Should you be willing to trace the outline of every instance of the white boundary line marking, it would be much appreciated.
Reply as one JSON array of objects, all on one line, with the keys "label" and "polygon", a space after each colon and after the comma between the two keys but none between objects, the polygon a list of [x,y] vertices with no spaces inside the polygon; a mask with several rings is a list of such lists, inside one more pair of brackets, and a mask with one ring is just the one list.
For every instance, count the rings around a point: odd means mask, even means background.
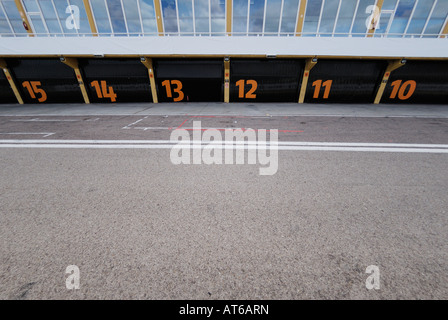
[{"label": "white boundary line marking", "polygon": [[299,151],[335,151],[378,152],[422,153],[448,153],[448,145],[444,144],[409,144],[387,143],[355,143],[333,142],[293,142],[247,141],[181,141],[159,140],[22,140],[0,140],[0,148],[54,148],[77,149],[170,149],[174,147],[181,149],[217,148],[222,149],[237,149],[256,150],[261,149]]},{"label": "white boundary line marking", "polygon": [[[4,133],[0,132],[0,135],[43,135],[44,138],[55,134],[56,133],[36,133],[18,132],[14,132]],[[46,140],[41,140],[44,141]],[[2,141],[1,139],[0,141]]]},{"label": "white boundary line marking", "polygon": [[[310,146],[270,146],[266,145],[262,146],[252,145],[214,145],[213,148],[228,149],[262,150],[266,149],[271,150],[300,151],[325,151],[368,152],[388,152],[411,153],[444,153],[448,154],[448,149],[409,148],[405,148],[355,147],[332,147]],[[74,149],[172,149],[175,145],[170,144],[150,145],[124,144],[115,145],[111,144],[107,145],[101,144],[0,144],[0,148],[51,148]],[[187,150],[192,149],[200,149],[206,147],[207,145],[185,145],[176,147]]]},{"label": "white boundary line marking", "polygon": [[[64,140],[50,139],[46,140],[30,139],[0,139],[0,146],[4,144],[58,144],[62,145],[67,144],[74,144],[95,145],[99,144],[112,145],[141,145],[145,144],[149,145],[153,144],[158,145],[166,144],[173,145],[183,144],[187,145],[189,144],[218,145],[222,144],[227,145],[239,144],[250,145],[264,144],[268,145],[295,146],[330,147],[365,147],[376,148],[380,147],[389,148],[448,148],[448,144],[421,144],[399,143],[372,143],[350,142],[311,142],[289,141],[280,141],[271,143],[269,140],[265,141],[209,141],[193,140],[187,141],[181,140],[177,141],[167,140]],[[48,133],[39,133],[43,135]],[[29,133],[21,133],[24,134],[31,134]]]}]

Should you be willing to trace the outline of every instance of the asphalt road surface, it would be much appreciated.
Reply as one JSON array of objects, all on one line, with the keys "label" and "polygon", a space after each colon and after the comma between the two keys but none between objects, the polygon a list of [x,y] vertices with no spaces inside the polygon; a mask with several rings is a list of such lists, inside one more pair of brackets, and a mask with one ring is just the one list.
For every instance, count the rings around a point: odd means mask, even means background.
[{"label": "asphalt road surface", "polygon": [[[0,117],[0,299],[448,299],[448,116],[420,117],[404,113],[389,117],[373,116],[347,109],[329,115],[281,114],[252,114],[253,106],[234,108],[231,115],[211,110],[194,113],[170,111],[165,114],[147,112],[143,114],[86,111],[84,115],[73,115],[69,106],[55,115],[47,110],[40,112],[29,109],[4,108]],[[172,164],[170,136],[175,129],[181,129],[192,136],[213,128],[223,136],[232,129],[278,129],[278,166],[274,175],[260,175],[261,164]],[[66,289],[67,265],[79,267],[79,289]],[[365,282],[371,274],[365,271],[370,265],[379,269],[379,289],[368,289]],[[194,121],[200,121],[201,130],[197,130]]]}]

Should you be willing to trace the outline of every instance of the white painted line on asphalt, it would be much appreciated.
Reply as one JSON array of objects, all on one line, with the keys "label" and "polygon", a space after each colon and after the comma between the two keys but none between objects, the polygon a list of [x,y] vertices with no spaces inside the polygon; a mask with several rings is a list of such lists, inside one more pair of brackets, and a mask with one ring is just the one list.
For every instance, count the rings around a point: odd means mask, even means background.
[{"label": "white painted line on asphalt", "polygon": [[[192,140],[188,141],[182,140],[178,141],[166,140],[64,140],[50,139],[46,140],[30,139],[5,139],[0,141],[0,145],[5,144],[116,144],[169,144],[173,145],[180,144],[197,144],[210,145],[221,144],[230,145],[234,144],[241,145],[250,145],[265,144],[269,145],[272,143],[269,140],[265,141],[210,141]],[[380,147],[389,148],[448,148],[448,144],[421,144],[399,143],[370,143],[348,142],[311,142],[289,141],[279,141],[272,144],[282,146],[302,146],[325,147],[363,147],[376,148]]]},{"label": "white painted line on asphalt", "polygon": [[[54,133],[34,133],[22,132],[18,132],[2,133],[0,131],[0,135],[43,135],[43,137],[47,137],[56,134]],[[1,139],[0,141],[2,141]],[[43,141],[45,141],[44,139]]]},{"label": "white painted line on asphalt", "polygon": [[[444,153],[448,154],[448,148],[444,149],[438,148],[426,148],[378,147],[364,147],[312,146],[260,145],[237,145],[225,144],[221,145],[217,144],[212,146],[214,148],[225,149],[268,150],[302,151],[332,151],[355,152],[388,152],[411,153]],[[175,144],[42,144],[36,143],[4,144],[0,144],[0,148],[50,148],[73,149],[170,149],[177,145]],[[198,145],[183,144],[185,145],[177,146],[178,148],[187,150],[204,148],[208,144]]]},{"label": "white painted line on asphalt", "polygon": [[145,117],[144,117],[130,124],[123,127],[122,129],[129,129],[134,125],[138,123],[147,118],[149,117],[147,116]]},{"label": "white painted line on asphalt", "polygon": [[25,119],[17,119],[13,120],[8,120],[11,122],[77,122],[82,120],[76,119],[78,120],[72,119]]}]

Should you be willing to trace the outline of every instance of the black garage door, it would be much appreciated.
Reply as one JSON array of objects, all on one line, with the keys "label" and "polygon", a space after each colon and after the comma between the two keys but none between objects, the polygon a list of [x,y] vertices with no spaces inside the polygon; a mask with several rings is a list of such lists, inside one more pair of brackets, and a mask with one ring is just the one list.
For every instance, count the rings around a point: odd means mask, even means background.
[{"label": "black garage door", "polygon": [[337,103],[373,103],[377,90],[387,66],[387,62],[380,60],[336,60],[330,59],[326,60],[320,59],[310,72],[306,93],[305,102],[310,103],[326,103],[330,102]]},{"label": "black garage door", "polygon": [[58,59],[7,59],[7,64],[12,76],[15,78],[17,86],[25,103],[80,103],[84,102],[80,88],[73,69],[63,63]]},{"label": "black garage door", "polygon": [[383,103],[419,103],[423,104],[440,103],[448,104],[448,61],[418,61],[408,60],[406,64],[392,72],[381,101]]},{"label": "black garage door", "polygon": [[222,59],[153,59],[158,96],[160,102],[218,102],[223,101],[223,92],[224,64]]},{"label": "black garage door", "polygon": [[0,68],[0,103],[16,103],[18,102],[13,92],[12,88],[11,88],[7,79],[3,71]]},{"label": "black garage door", "polygon": [[81,69],[85,83],[91,102],[99,103],[100,102],[108,103],[121,102],[152,102],[152,97],[150,84],[148,70],[138,59],[79,59],[79,65]]},{"label": "black garage door", "polygon": [[299,88],[304,66],[304,60],[280,59],[267,60],[265,59],[230,59],[230,101],[237,102],[237,101],[272,102],[298,102]]}]

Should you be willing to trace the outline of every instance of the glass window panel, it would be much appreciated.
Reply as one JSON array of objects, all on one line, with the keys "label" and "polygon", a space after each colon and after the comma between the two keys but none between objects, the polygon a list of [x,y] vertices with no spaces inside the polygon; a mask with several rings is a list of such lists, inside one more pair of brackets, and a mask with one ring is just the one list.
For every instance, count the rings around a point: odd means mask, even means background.
[{"label": "glass window panel", "polygon": [[395,36],[400,36],[400,34],[403,34],[407,25],[414,6],[415,4],[415,0],[400,0],[394,17],[391,26],[389,33],[396,34]]},{"label": "glass window panel", "polygon": [[142,32],[142,28],[140,20],[139,9],[137,0],[124,0],[123,3],[124,11],[129,33],[137,33]]},{"label": "glass window panel", "polygon": [[25,9],[27,13],[34,12],[40,12],[40,11],[37,4],[36,0],[23,0],[23,3],[25,7]]},{"label": "glass window panel", "polygon": [[23,22],[18,11],[16,6],[14,2],[14,0],[3,0],[3,5],[7,15],[13,28],[15,33],[20,34],[26,34],[27,32],[23,26]]},{"label": "glass window panel", "polygon": [[268,32],[279,32],[280,13],[282,0],[267,0],[266,13],[265,30],[263,31]]},{"label": "glass window panel", "polygon": [[238,33],[246,33],[247,31],[247,21],[248,5],[248,1],[246,0],[233,0],[233,26],[232,31]]},{"label": "glass window panel", "polygon": [[331,35],[333,31],[337,12],[339,4],[339,1],[329,1],[327,0],[324,5],[320,27],[318,31],[319,33],[323,33],[329,35]]},{"label": "glass window panel", "polygon": [[66,19],[70,16],[66,12],[68,5],[67,1],[54,1],[56,12],[57,17],[61,23],[63,31],[61,32],[66,33],[76,33],[76,29],[68,29],[66,25]]},{"label": "glass window panel", "polygon": [[284,0],[284,4],[283,8],[282,19],[281,32],[284,33],[289,33],[293,34],[295,32],[296,28],[297,16],[298,10],[299,0]]},{"label": "glass window panel", "polygon": [[126,26],[126,24],[124,20],[124,16],[120,0],[107,0],[107,5],[109,12],[110,17],[112,24],[114,34],[115,33],[127,33]]},{"label": "glass window panel", "polygon": [[397,2],[397,0],[384,0],[382,8],[382,12],[384,10],[394,10]]},{"label": "glass window panel", "polygon": [[[80,19],[80,25],[78,31],[80,33],[84,35],[91,35],[91,31],[89,22],[87,16],[87,14],[84,5],[83,0],[69,0],[69,4],[75,6],[79,7]],[[65,18],[61,19],[61,23],[64,28],[65,22],[66,20],[69,15],[70,14],[65,13]],[[54,1],[55,5],[59,0],[58,1]]]},{"label": "glass window panel", "polygon": [[354,17],[357,3],[357,0],[343,0],[341,4],[338,20],[336,24],[335,32],[336,34],[340,33],[342,34],[351,32],[350,31],[351,25]]},{"label": "glass window panel", "polygon": [[176,4],[175,0],[163,0],[161,1],[162,7],[162,12],[164,24],[164,31],[168,33],[177,33],[178,31],[177,16],[176,8]]},{"label": "glass window panel", "polygon": [[[424,34],[439,34],[444,25],[445,20],[448,14],[448,0],[438,0],[432,15],[429,21],[425,31]],[[432,37],[436,37],[434,36],[429,36]]]},{"label": "glass window panel", "polygon": [[179,26],[180,32],[185,32],[189,33],[194,31],[193,24],[192,0],[178,0],[179,22]]},{"label": "glass window panel", "polygon": [[106,7],[104,0],[90,0],[92,9],[96,24],[98,33],[112,33],[110,22],[107,12]]},{"label": "glass window panel", "polygon": [[30,18],[31,22],[33,26],[33,31],[39,35],[37,36],[42,36],[42,35],[47,33],[47,31],[41,18],[40,15],[31,15]]},{"label": "glass window panel", "polygon": [[1,6],[0,7],[0,34],[3,34],[3,36],[6,34],[13,33],[13,29],[12,31],[11,29],[6,18],[6,16]]},{"label": "glass window panel", "polygon": [[58,34],[62,33],[61,27],[59,24],[59,20],[57,16],[51,0],[40,0],[39,2],[42,12],[44,18],[50,33],[58,33]]},{"label": "glass window panel", "polygon": [[421,34],[425,25],[427,19],[432,7],[435,0],[420,0],[417,5],[415,9],[414,14],[409,25],[409,27],[407,31],[407,34]]},{"label": "glass window panel", "polygon": [[[212,33],[220,33],[215,35],[224,35],[226,29],[225,12],[225,0],[210,0],[211,8],[211,29]],[[264,0],[260,0],[263,1],[264,4]]]},{"label": "glass window panel", "polygon": [[353,27],[352,32],[353,36],[359,36],[364,37],[367,32],[367,27],[366,22],[372,13],[372,11],[371,10],[367,10],[369,6],[373,5],[375,4],[375,0],[360,0],[359,5]]},{"label": "glass window panel", "polygon": [[195,24],[196,32],[205,34],[210,32],[209,23],[209,4],[208,0],[194,0],[195,20]]},{"label": "glass window panel", "polygon": [[250,3],[249,29],[250,34],[251,33],[261,33],[262,31],[263,24],[264,10],[264,0],[251,0]]},{"label": "glass window panel", "polygon": [[322,4],[322,0],[311,0],[307,2],[307,6],[306,11],[303,29],[304,34],[305,33],[313,33],[311,34],[305,34],[305,36],[314,36],[314,33],[318,32],[317,31],[318,23],[320,15]]},{"label": "glass window panel", "polygon": [[379,34],[380,35],[385,34],[385,33],[390,22],[392,17],[392,13],[382,13],[381,15],[375,31],[375,34]]},{"label": "glass window panel", "polygon": [[158,32],[154,6],[153,0],[139,0],[140,7],[144,32],[150,34],[148,35],[155,34]]}]

